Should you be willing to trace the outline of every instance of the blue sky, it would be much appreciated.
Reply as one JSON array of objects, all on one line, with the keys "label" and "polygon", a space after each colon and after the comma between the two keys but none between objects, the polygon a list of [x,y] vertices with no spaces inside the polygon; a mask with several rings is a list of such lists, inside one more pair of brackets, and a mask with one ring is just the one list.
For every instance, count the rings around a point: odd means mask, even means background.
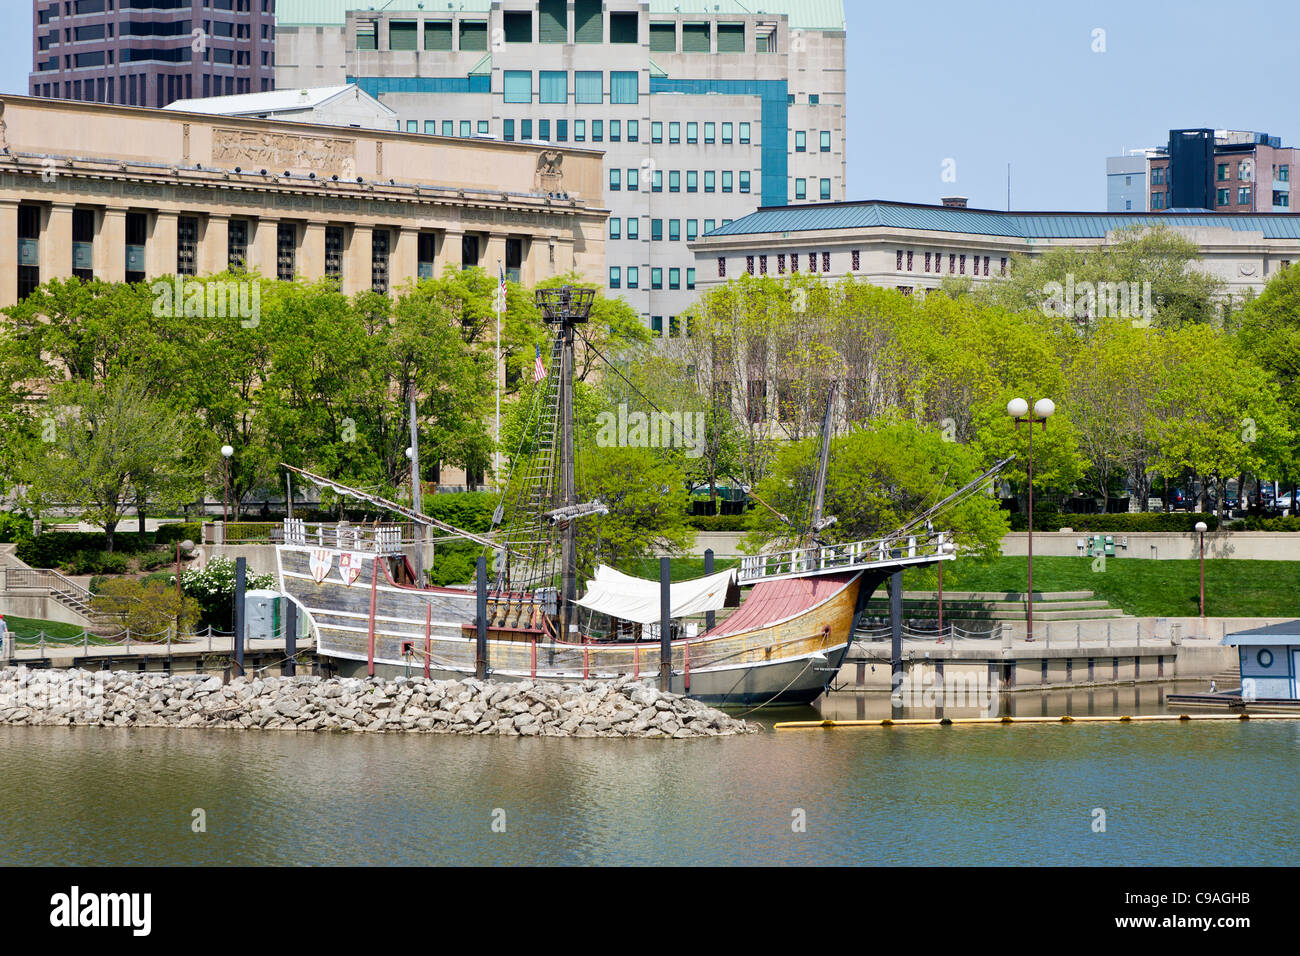
[{"label": "blue sky", "polygon": [[[1300,118],[1295,113],[1294,39],[1300,32],[1300,5],[1282,1],[1254,11],[1208,0],[1094,0],[1065,3],[1053,0],[863,2],[848,0],[848,197],[936,202],[942,194],[966,194],[974,207],[1005,208],[1007,163],[1012,163],[1012,207],[1019,209],[1093,210],[1105,208],[1104,160],[1125,148],[1163,144],[1171,127],[1252,128],[1281,136],[1285,145],[1300,145]],[[0,0],[0,91],[22,94],[31,64],[31,3],[27,0]],[[942,179],[946,161],[957,177],[954,183]]]}]

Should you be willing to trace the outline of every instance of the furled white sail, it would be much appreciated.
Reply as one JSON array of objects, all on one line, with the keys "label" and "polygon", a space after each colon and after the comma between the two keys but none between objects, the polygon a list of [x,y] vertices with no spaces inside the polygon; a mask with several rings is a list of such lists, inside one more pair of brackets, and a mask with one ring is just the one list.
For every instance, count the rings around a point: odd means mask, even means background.
[{"label": "furled white sail", "polygon": [[[626,621],[642,624],[652,624],[660,621],[661,599],[659,582],[630,576],[604,565],[596,568],[594,578],[588,582],[586,593],[577,603],[582,607]],[[673,582],[670,587],[670,612],[673,619],[738,605],[739,595],[735,568],[692,580]]]}]

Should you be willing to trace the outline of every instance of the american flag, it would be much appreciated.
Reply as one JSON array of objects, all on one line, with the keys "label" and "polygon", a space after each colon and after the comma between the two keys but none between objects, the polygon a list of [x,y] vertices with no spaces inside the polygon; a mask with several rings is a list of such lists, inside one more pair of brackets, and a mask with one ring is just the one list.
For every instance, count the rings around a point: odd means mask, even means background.
[{"label": "american flag", "polygon": [[540,347],[535,345],[535,360],[533,378],[535,384],[546,378],[547,373],[540,355]]},{"label": "american flag", "polygon": [[506,294],[507,296],[506,281],[503,270],[499,265],[499,281],[497,291],[497,311],[504,312],[506,307]]}]

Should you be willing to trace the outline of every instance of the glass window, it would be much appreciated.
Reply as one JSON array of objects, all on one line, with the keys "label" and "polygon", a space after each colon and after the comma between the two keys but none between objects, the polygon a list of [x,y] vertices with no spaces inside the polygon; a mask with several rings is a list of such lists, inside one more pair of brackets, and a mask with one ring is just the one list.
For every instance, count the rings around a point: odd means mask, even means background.
[{"label": "glass window", "polygon": [[604,120],[591,120],[591,142],[599,142],[603,141],[603,132]]},{"label": "glass window", "polygon": [[708,194],[716,191],[716,172],[713,170],[706,170],[704,173],[704,191]]},{"label": "glass window", "polygon": [[748,193],[750,190],[750,171],[744,170],[739,172],[739,191],[743,193]]},{"label": "glass window", "polygon": [[705,144],[712,144],[715,142],[716,132],[716,123],[710,122],[706,122],[704,125],[704,140]]},{"label": "glass window", "polygon": [[[416,21],[392,21],[389,25],[389,49],[395,51],[413,51],[417,49],[418,25]],[[223,24],[217,23],[218,28]]]},{"label": "glass window", "polygon": [[721,180],[722,184],[721,191],[725,193],[732,192],[733,190],[733,173],[729,170],[723,170],[721,176]]},{"label": "glass window", "polygon": [[564,119],[556,120],[556,138],[558,142],[567,142],[568,138],[568,121]]},{"label": "glass window", "polygon": [[687,289],[692,290],[695,288],[695,276],[696,272],[695,268],[688,268],[686,271],[686,285]]},{"label": "glass window", "polygon": [[698,235],[698,220],[694,219],[688,219],[686,222],[686,237],[687,241],[692,241],[696,239]]},{"label": "glass window", "polygon": [[[530,119],[524,119],[520,121],[520,139],[524,141],[528,141],[533,139],[533,121]],[[462,130],[464,125],[463,123]]]},{"label": "glass window", "polygon": [[820,152],[831,152],[831,132],[825,130],[820,132]]},{"label": "glass window", "polygon": [[448,137],[454,136],[454,121],[450,120],[444,120],[442,123],[442,135]]},{"label": "glass window", "polygon": [[1251,203],[1251,187],[1239,187],[1238,192],[1238,204],[1242,204],[1247,205]]},{"label": "glass window", "polygon": [[639,278],[639,271],[638,267],[628,267],[626,271],[627,275],[627,287],[630,289],[634,289],[638,288]]},{"label": "glass window", "polygon": [[532,71],[506,70],[504,74],[504,103],[532,103]]},{"label": "glass window", "polygon": [[621,235],[620,219],[616,217],[611,217],[609,220],[609,238],[613,240],[620,239]]},{"label": "glass window", "polygon": [[795,181],[795,199],[800,200],[806,199],[806,179],[802,178],[797,178]]},{"label": "glass window", "polygon": [[638,82],[639,74],[635,71],[610,71],[610,102],[614,104],[638,104]]},{"label": "glass window", "polygon": [[620,267],[609,267],[609,288],[613,289],[617,289],[621,288],[621,271]]},{"label": "glass window", "polygon": [[680,175],[680,171],[676,170],[671,170],[669,173],[669,192],[680,192],[681,182]]},{"label": "glass window", "polygon": [[609,171],[609,187],[611,191],[618,191],[621,187],[621,170],[617,168],[614,168]]},{"label": "glass window", "polygon": [[626,235],[628,240],[635,240],[639,239],[639,217],[628,217],[626,221]]},{"label": "glass window", "polygon": [[711,219],[704,219],[703,230],[705,235],[713,231],[715,227],[715,220]]},{"label": "glass window", "polygon": [[609,140],[612,142],[619,142],[621,139],[621,121],[617,120],[609,120]]},{"label": "glass window", "polygon": [[662,170],[657,169],[653,171],[652,184],[652,191],[657,192],[663,192],[663,174]]},{"label": "glass window", "polygon": [[663,219],[651,219],[651,241],[662,241],[663,237]]},{"label": "glass window", "polygon": [[574,121],[574,140],[578,142],[582,142],[585,141],[586,120],[579,119]]},{"label": "glass window", "polygon": [[686,176],[686,188],[687,192],[698,192],[698,172],[694,170],[688,170]]},{"label": "glass window", "polygon": [[686,139],[688,144],[696,144],[698,141],[698,134],[699,126],[698,122],[687,122],[687,135]]},{"label": "glass window", "polygon": [[819,94],[809,94],[808,99],[809,105],[819,105],[820,98]]},{"label": "glass window", "polygon": [[472,121],[468,120],[462,120],[459,125],[460,135],[463,138],[470,138],[472,135]]},{"label": "glass window", "polygon": [[1219,163],[1216,168],[1216,178],[1220,181],[1226,181],[1228,178],[1228,164],[1224,163]]},{"label": "glass window", "polygon": [[639,122],[636,120],[629,120],[627,123],[627,142],[638,142],[639,132]]},{"label": "glass window", "polygon": [[627,191],[639,191],[639,169],[635,168],[628,168],[626,172],[626,187]]},{"label": "glass window", "polygon": [[[506,118],[503,122],[503,140],[509,142],[515,140],[515,120]],[[450,135],[450,132],[444,132],[444,135]]]},{"label": "glass window", "polygon": [[669,123],[669,142],[672,144],[680,143],[681,133],[681,123],[673,121]]},{"label": "glass window", "polygon": [[746,122],[741,122],[739,125],[739,143],[743,145],[750,143],[750,123]]},{"label": "glass window", "polygon": [[651,316],[651,330],[654,337],[662,337],[663,331],[663,316]]},{"label": "glass window", "polygon": [[662,289],[663,285],[663,269],[659,267],[651,267],[651,289],[654,290]]},{"label": "glass window", "polygon": [[651,139],[652,143],[662,143],[663,139],[663,122],[659,121],[652,121],[651,128]]},{"label": "glass window", "polygon": [[669,226],[669,241],[680,241],[681,237],[680,219],[670,219],[668,224]]},{"label": "glass window", "polygon": [[546,141],[550,141],[551,136],[550,119],[542,119],[538,121],[538,133],[539,139]]},{"label": "glass window", "polygon": [[477,133],[483,135],[490,135],[490,121],[486,120],[480,120],[477,124]]},{"label": "glass window", "polygon": [[650,46],[651,52],[676,52],[676,24],[672,22],[650,22]]},{"label": "glass window", "polygon": [[795,152],[806,152],[806,132],[802,130],[797,130],[795,133]]},{"label": "glass window", "polygon": [[823,200],[831,200],[831,180],[826,178],[820,179],[820,198]]},{"label": "glass window", "polygon": [[669,268],[669,289],[680,289],[680,282],[681,272],[680,268]]},{"label": "glass window", "polygon": [[729,122],[722,123],[721,140],[723,144],[731,144],[733,139],[733,124]]},{"label": "glass window", "polygon": [[424,124],[424,131],[426,135],[436,135],[437,131],[437,121],[430,120],[426,120]]},{"label": "glass window", "polygon": [[599,71],[575,71],[575,103],[596,104],[603,103],[604,98],[603,87],[603,73]]},{"label": "glass window", "polygon": [[568,102],[568,71],[540,71],[540,103],[563,104]]},{"label": "glass window", "polygon": [[509,43],[532,43],[532,15],[530,10],[522,12],[503,12],[504,40]]}]

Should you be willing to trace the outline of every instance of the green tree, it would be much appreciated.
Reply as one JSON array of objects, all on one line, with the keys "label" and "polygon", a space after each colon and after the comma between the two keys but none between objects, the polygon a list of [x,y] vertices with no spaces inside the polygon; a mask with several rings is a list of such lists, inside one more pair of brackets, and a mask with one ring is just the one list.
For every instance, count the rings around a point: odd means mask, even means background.
[{"label": "green tree", "polygon": [[158,642],[165,640],[170,627],[175,626],[177,633],[192,632],[200,616],[199,602],[192,598],[178,594],[174,586],[168,586],[158,580],[147,581],[126,577],[115,577],[104,580],[92,601],[93,610],[111,619],[118,627],[131,630],[133,639]]}]

